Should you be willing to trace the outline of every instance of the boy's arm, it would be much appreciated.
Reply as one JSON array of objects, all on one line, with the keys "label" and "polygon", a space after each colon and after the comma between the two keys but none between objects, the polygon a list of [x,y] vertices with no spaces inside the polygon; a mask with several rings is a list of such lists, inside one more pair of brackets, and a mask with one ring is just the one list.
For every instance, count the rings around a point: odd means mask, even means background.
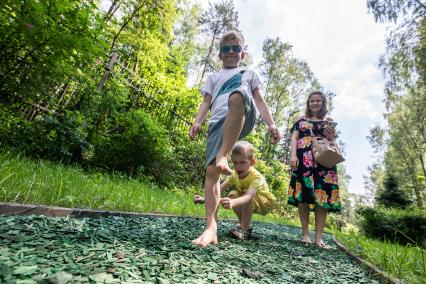
[{"label": "boy's arm", "polygon": [[248,203],[249,202],[255,197],[257,190],[252,188],[249,188],[243,196],[236,198],[232,199],[228,197],[224,198],[221,198],[220,202],[223,207],[223,208],[228,209],[234,208]]},{"label": "boy's arm", "polygon": [[195,139],[196,136],[200,130],[203,122],[207,113],[208,113],[212,99],[212,95],[211,95],[207,93],[204,96],[203,101],[200,106],[194,122],[190,129],[189,134],[189,135],[191,139]]},{"label": "boy's arm", "polygon": [[281,137],[279,132],[276,126],[269,109],[260,92],[259,88],[255,88],[253,91],[253,99],[256,106],[263,119],[263,121],[267,124],[269,131],[271,135],[271,143],[274,144],[278,143]]}]

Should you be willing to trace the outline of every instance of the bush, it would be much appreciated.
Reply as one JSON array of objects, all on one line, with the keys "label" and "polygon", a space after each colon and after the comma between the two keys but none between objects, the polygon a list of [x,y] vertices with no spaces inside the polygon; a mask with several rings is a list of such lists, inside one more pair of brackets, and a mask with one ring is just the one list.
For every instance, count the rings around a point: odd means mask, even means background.
[{"label": "bush", "polygon": [[365,207],[361,207],[356,210],[356,212],[360,217],[360,227],[366,236],[382,240],[386,239],[393,242],[397,242],[403,244],[413,243],[419,246],[426,247],[426,212],[421,210],[403,210]]},{"label": "bush", "polygon": [[164,184],[168,183],[168,175],[172,155],[171,150],[171,143],[166,130],[158,123],[142,110],[138,110],[118,115],[114,126],[112,126],[108,133],[101,133],[94,137],[93,142],[95,148],[94,165],[112,170],[124,172],[135,177],[146,175],[154,177],[156,181]]},{"label": "bush", "polygon": [[86,140],[87,135],[85,126],[83,116],[77,112],[59,112],[61,113],[45,114],[37,116],[35,120],[30,122],[17,116],[8,114],[8,123],[3,125],[0,131],[3,142],[11,146],[20,148],[28,154],[32,156],[64,161],[67,162],[74,162],[80,160],[83,152],[87,151],[91,146]]},{"label": "bush", "polygon": [[289,175],[287,166],[281,162],[277,160],[271,160],[267,162],[259,159],[256,162],[255,167],[265,178],[268,184],[270,191],[276,196],[277,200],[277,205],[275,211],[278,215],[285,216],[289,216],[289,210],[291,211],[290,215],[293,216],[293,212],[290,210],[292,206],[287,205],[287,191],[289,183]]}]

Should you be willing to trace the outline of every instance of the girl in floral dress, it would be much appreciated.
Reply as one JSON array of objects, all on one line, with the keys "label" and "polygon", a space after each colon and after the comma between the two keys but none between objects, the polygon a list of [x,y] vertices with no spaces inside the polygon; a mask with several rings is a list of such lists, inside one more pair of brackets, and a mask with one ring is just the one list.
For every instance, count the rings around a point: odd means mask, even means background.
[{"label": "girl in floral dress", "polygon": [[312,139],[310,130],[312,130],[313,134],[322,136],[332,140],[336,138],[335,130],[331,126],[330,119],[324,119],[327,112],[327,103],[325,95],[322,92],[316,91],[309,94],[306,106],[305,115],[297,120],[292,127],[291,152],[290,165],[292,169],[291,179],[288,194],[288,204],[297,206],[302,227],[303,236],[302,241],[307,243],[311,243],[309,235],[309,213],[311,209],[315,214],[315,244],[323,248],[328,248],[324,243],[322,238],[327,212],[340,212],[341,207],[336,166],[331,168],[327,168],[315,162],[312,151]]}]

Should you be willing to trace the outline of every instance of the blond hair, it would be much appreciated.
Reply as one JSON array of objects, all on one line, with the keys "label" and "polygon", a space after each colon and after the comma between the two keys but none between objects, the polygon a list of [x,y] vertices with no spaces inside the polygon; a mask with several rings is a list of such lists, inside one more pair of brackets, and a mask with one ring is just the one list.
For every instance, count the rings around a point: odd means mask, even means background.
[{"label": "blond hair", "polygon": [[220,46],[222,46],[224,42],[232,40],[237,40],[243,48],[244,46],[244,38],[239,32],[235,31],[229,31],[224,34],[223,35],[220,41]]},{"label": "blond hair", "polygon": [[240,141],[236,143],[232,149],[232,155],[239,154],[237,155],[242,155],[249,160],[254,159],[255,155],[255,150],[252,144],[246,141]]}]

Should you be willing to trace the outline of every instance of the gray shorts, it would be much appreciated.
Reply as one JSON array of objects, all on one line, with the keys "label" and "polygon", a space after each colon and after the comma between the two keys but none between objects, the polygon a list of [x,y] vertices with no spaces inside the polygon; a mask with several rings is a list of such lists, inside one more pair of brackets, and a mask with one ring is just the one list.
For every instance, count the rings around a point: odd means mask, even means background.
[{"label": "gray shorts", "polygon": [[[226,116],[214,123],[211,123],[208,128],[207,149],[205,164],[205,168],[214,161],[219,151],[222,144],[223,128]],[[256,118],[256,110],[253,101],[246,92],[238,89],[231,93],[239,92],[243,96],[245,109],[245,119],[244,124],[238,139],[241,139],[248,135],[252,130],[254,126]]]}]

